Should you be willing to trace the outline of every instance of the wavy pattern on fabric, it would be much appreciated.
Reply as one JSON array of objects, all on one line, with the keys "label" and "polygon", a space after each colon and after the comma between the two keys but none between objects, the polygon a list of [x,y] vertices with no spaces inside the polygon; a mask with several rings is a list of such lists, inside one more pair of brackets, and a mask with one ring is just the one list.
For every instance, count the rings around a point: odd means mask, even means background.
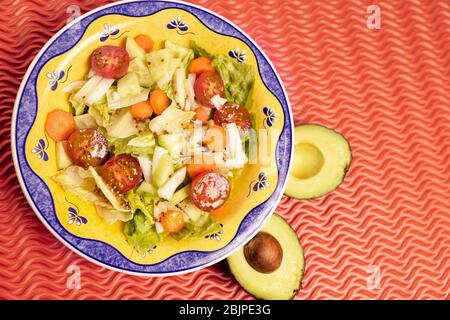
[{"label": "wavy pattern on fabric", "polygon": [[[348,176],[338,190],[325,197],[310,201],[299,201],[284,197],[277,210],[296,230],[305,249],[306,272],[298,299],[450,299],[450,174],[450,4],[446,1],[379,1],[382,17],[380,30],[368,30],[366,24],[368,1],[236,1],[194,1],[228,18],[254,38],[271,59],[279,72],[289,95],[296,123],[313,122],[334,128],[349,138],[354,157]],[[10,145],[10,126],[14,100],[21,80],[30,62],[47,40],[67,22],[67,7],[77,3],[83,13],[106,2],[97,0],[71,1],[17,0],[3,7],[0,19],[0,136],[0,299],[7,299],[247,299],[251,298],[229,275],[224,262],[190,274],[167,278],[143,278],[126,275],[99,267],[74,254],[57,241],[35,216],[21,192],[13,167]],[[81,289],[67,289],[67,268],[73,264],[81,268]],[[379,288],[370,289],[373,276],[370,265],[380,269]]]}]

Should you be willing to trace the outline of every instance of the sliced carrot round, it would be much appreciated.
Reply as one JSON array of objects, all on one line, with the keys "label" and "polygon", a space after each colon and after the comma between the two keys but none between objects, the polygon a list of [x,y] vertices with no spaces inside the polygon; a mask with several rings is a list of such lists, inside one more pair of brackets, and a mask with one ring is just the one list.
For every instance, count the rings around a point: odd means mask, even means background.
[{"label": "sliced carrot round", "polygon": [[77,129],[76,124],[74,118],[72,114],[64,110],[59,109],[55,109],[47,114],[47,117],[45,123],[45,130],[48,136],[57,142],[65,140]]},{"label": "sliced carrot round", "polygon": [[201,155],[195,156],[191,158],[191,163],[188,164],[186,169],[187,169],[188,174],[192,179],[194,178],[199,174],[203,172],[210,171],[215,171],[217,172],[219,170],[215,162],[213,157],[203,154]]},{"label": "sliced carrot round", "polygon": [[195,109],[195,119],[200,121],[204,124],[206,124],[210,118],[211,110],[211,108],[203,107],[204,106],[200,106]]},{"label": "sliced carrot round", "polygon": [[151,104],[149,100],[145,101],[143,101],[135,104],[131,106],[130,111],[131,115],[137,120],[144,120],[148,119],[152,116],[153,112],[153,110]]},{"label": "sliced carrot round", "polygon": [[160,89],[156,89],[150,93],[150,100],[151,106],[154,112],[158,115],[160,115],[170,104],[170,100],[166,94]]},{"label": "sliced carrot round", "polygon": [[183,214],[181,211],[175,210],[169,210],[166,212],[164,212],[162,216],[160,221],[165,231],[171,233],[180,232],[184,225],[184,219]]},{"label": "sliced carrot round", "polygon": [[212,65],[212,60],[207,57],[203,57],[203,56],[192,60],[188,68],[189,72],[192,73],[199,74],[206,71],[214,71],[214,67]]},{"label": "sliced carrot round", "polygon": [[154,41],[148,36],[143,34],[140,34],[134,38],[137,44],[147,52],[151,51],[154,45]]},{"label": "sliced carrot round", "polygon": [[227,142],[227,136],[225,128],[222,127],[217,125],[214,125],[214,126],[208,129],[205,135],[204,141],[206,145],[211,151],[215,152],[223,150],[226,146]]}]

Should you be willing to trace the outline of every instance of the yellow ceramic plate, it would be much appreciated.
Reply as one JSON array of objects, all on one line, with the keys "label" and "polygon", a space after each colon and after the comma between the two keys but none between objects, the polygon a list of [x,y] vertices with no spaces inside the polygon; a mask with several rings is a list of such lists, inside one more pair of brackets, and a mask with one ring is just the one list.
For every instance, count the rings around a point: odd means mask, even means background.
[{"label": "yellow ceramic plate", "polygon": [[[57,238],[74,251],[94,262],[112,269],[136,274],[153,275],[166,275],[191,271],[214,263],[224,258],[249,240],[262,226],[277,204],[283,192],[290,163],[292,145],[292,118],[285,91],[271,63],[251,39],[229,21],[205,9],[189,4],[164,1],[133,1],[115,3],[90,12],[69,24],[54,36],[39,53],[32,63],[21,85],[16,102],[12,127],[12,142],[15,167],[23,190],[30,204],[40,219]],[[248,165],[233,185],[231,196],[216,216],[223,228],[219,233],[195,239],[178,242],[172,239],[165,240],[157,247],[143,255],[139,254],[127,242],[122,232],[123,224],[119,223],[108,225],[97,214],[93,204],[66,193],[52,181],[51,177],[56,173],[55,152],[55,143],[47,138],[44,132],[44,123],[47,113],[56,108],[69,110],[68,95],[61,90],[74,80],[82,79],[88,71],[88,58],[94,49],[102,45],[122,45],[126,36],[134,36],[143,33],[150,35],[158,47],[165,39],[184,46],[193,40],[214,54],[226,54],[242,63],[253,65],[258,69],[253,95],[254,102],[252,108],[260,141],[267,139],[269,147],[265,150],[260,149],[259,153],[267,152],[268,160]]]}]

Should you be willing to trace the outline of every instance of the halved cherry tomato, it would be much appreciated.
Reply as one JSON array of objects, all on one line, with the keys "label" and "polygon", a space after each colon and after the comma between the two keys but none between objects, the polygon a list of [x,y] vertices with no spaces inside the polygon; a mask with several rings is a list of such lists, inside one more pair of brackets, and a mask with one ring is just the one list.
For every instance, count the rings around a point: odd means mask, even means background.
[{"label": "halved cherry tomato", "polygon": [[162,214],[160,221],[165,231],[171,233],[175,233],[181,231],[184,225],[184,219],[183,214],[181,211],[175,210],[168,210]]},{"label": "halved cherry tomato", "polygon": [[204,106],[211,108],[214,107],[210,100],[213,96],[218,95],[221,97],[224,97],[224,84],[222,79],[220,75],[215,71],[205,71],[200,74],[197,78],[195,82],[194,87],[195,96],[198,102]]},{"label": "halved cherry tomato", "polygon": [[204,211],[208,211],[209,212],[219,208],[225,203],[225,201],[229,196],[230,190],[230,186],[229,182],[225,176],[218,172],[205,172],[196,176],[191,185],[191,197],[194,204],[199,208]]},{"label": "halved cherry tomato", "polygon": [[108,45],[100,47],[93,51],[90,60],[91,66],[95,73],[103,77],[108,78],[119,78],[126,74],[128,70],[130,58],[126,50],[122,47]]},{"label": "halved cherry tomato", "polygon": [[82,167],[86,168],[90,166],[98,166],[104,163],[108,158],[108,146],[107,141],[103,135],[97,130],[90,128],[75,130],[68,138],[67,147],[67,152],[73,163]]},{"label": "halved cherry tomato", "polygon": [[131,190],[138,184],[142,177],[142,170],[137,159],[127,154],[121,154],[116,156],[109,159],[104,166],[102,173],[102,177],[106,184],[115,192],[121,193],[125,193]]},{"label": "halved cherry tomato", "polygon": [[246,108],[236,103],[225,103],[220,110],[216,110],[214,114],[214,121],[216,125],[224,126],[229,123],[235,123],[239,128],[241,134],[245,133],[252,127],[251,120],[251,116]]}]

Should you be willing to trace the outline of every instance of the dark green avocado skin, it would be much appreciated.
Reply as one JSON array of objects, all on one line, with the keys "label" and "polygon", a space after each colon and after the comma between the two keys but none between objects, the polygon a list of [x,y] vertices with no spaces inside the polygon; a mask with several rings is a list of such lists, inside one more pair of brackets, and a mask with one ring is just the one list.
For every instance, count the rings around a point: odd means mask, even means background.
[{"label": "dark green avocado skin", "polygon": [[[288,292],[283,292],[283,298],[280,298],[279,292],[267,293],[263,296],[257,289],[262,286],[270,286],[271,283],[276,283],[278,280],[275,272],[269,273],[260,273],[252,268],[246,260],[244,255],[237,251],[227,259],[227,267],[236,280],[246,292],[258,299],[262,300],[275,299],[279,299],[292,300],[300,290],[305,268],[303,250],[296,234],[292,228],[283,218],[276,214],[273,214],[266,223],[262,230],[269,233],[277,239],[279,239],[279,234],[289,234],[288,242],[279,242],[283,250],[283,254],[287,253],[291,250],[297,252],[301,251],[298,262],[292,270],[281,265],[280,268],[285,268],[283,274],[287,273],[292,274],[292,280],[290,284],[292,289],[291,294]],[[257,275],[258,279],[252,278],[252,274]],[[266,229],[269,227],[270,232]],[[243,250],[241,247],[238,251]]]}]

